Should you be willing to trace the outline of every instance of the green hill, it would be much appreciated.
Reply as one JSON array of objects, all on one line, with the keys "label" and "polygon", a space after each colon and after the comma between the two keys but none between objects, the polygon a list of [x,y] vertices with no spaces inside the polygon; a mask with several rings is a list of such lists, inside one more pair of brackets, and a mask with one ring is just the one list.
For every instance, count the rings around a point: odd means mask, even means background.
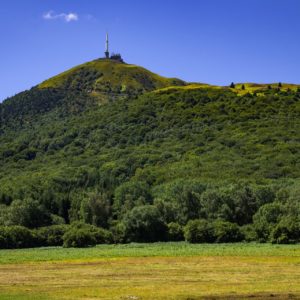
[{"label": "green hill", "polygon": [[[134,208],[149,204],[155,208],[165,223],[176,222],[184,226],[190,219],[203,218],[210,220],[220,219],[241,225],[251,224],[253,215],[261,214],[260,207],[280,204],[280,216],[288,216],[293,212],[297,218],[300,214],[299,202],[300,152],[300,91],[298,86],[285,84],[262,85],[248,84],[237,84],[234,89],[194,83],[189,84],[177,79],[164,78],[140,67],[107,60],[95,60],[72,69],[50,79],[31,89],[4,101],[0,106],[1,119],[0,142],[0,225],[22,225],[34,227],[78,220],[108,228],[115,228],[127,218]],[[41,219],[36,216],[42,213],[46,216]],[[279,223],[279,216],[273,225]]]},{"label": "green hill", "polygon": [[80,91],[84,91],[93,95],[105,93],[130,94],[135,94],[143,92],[150,91],[160,88],[167,87],[173,85],[184,85],[184,82],[175,78],[171,79],[160,76],[149,71],[141,67],[124,63],[118,61],[103,59],[99,59],[78,66],[41,83],[38,88],[42,89],[46,88],[75,89]]}]

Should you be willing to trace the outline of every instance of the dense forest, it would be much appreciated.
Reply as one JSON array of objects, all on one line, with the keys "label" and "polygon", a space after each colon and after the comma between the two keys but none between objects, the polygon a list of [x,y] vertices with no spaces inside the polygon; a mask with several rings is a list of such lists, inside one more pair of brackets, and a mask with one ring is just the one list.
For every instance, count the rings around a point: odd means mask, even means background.
[{"label": "dense forest", "polygon": [[0,247],[8,248],[50,245],[81,246],[106,243],[145,242],[185,240],[192,242],[221,242],[252,241],[282,243],[300,243],[300,90],[297,86],[281,84],[274,85],[234,85],[230,87],[220,87],[198,84],[188,84],[180,80],[164,78],[139,67],[106,60],[97,60],[67,71],[7,100],[0,104]]}]

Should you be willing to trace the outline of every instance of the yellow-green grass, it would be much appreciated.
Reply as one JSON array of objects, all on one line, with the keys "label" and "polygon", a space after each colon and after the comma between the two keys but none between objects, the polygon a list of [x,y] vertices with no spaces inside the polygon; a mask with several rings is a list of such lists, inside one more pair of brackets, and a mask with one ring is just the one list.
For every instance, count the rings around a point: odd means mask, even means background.
[{"label": "yellow-green grass", "polygon": [[117,86],[121,85],[123,90],[129,87],[139,89],[143,89],[146,82],[151,82],[154,88],[160,88],[176,84],[184,84],[184,82],[174,78],[167,78],[159,75],[139,66],[130,64],[124,64],[113,60],[99,59],[101,60],[96,60],[79,65],[53,77],[41,83],[38,87],[42,89],[45,88],[63,88],[68,79],[79,70],[90,70],[99,72],[103,75],[95,79],[95,84],[105,84],[109,82],[111,86]]},{"label": "yellow-green grass", "polygon": [[73,249],[51,248],[16,250],[0,250],[0,299],[132,299],[242,299],[248,297],[255,299],[300,299],[300,245],[284,246],[253,244],[190,245],[185,243],[159,243],[140,245],[136,244],[126,245],[106,245],[85,249]]},{"label": "yellow-green grass", "polygon": [[[263,84],[251,83],[237,83],[239,84],[235,84],[235,88],[234,89],[230,89],[241,95],[245,95],[243,94],[251,93],[252,94],[256,92],[260,92],[263,94],[264,89],[265,90],[267,90],[271,87],[273,89],[277,89],[278,87],[278,83]],[[295,84],[286,83],[282,83],[280,89],[281,91],[285,91],[290,90],[296,91],[300,86]],[[242,89],[242,87],[244,84],[245,89]]]},{"label": "yellow-green grass", "polygon": [[[258,92],[262,94],[269,89],[270,86],[273,90],[278,88],[278,83],[267,84],[245,83],[241,83],[235,84],[235,88],[231,88],[228,86],[220,86],[201,83],[191,83],[181,86],[169,86],[153,91],[156,93],[167,91],[186,90],[204,89],[208,88],[217,89],[227,89],[232,91],[242,96],[248,93],[253,94]],[[282,91],[292,90],[295,91],[299,88],[300,88],[300,85],[286,83],[282,83],[282,87],[279,89]],[[241,87],[244,86],[244,89]]]},{"label": "yellow-green grass", "polygon": [[[258,92],[262,94],[270,87],[274,89],[278,88],[278,83],[265,84],[249,83],[239,83],[235,84],[235,88],[229,88],[229,86],[220,86],[203,83],[187,83],[181,80],[174,78],[167,78],[159,75],[139,66],[130,64],[124,64],[117,61],[104,59],[100,59],[82,64],[68,70],[41,83],[38,87],[42,89],[45,88],[65,88],[66,83],[72,81],[72,76],[81,70],[90,71],[96,71],[100,73],[95,78],[91,79],[89,92],[98,99],[100,86],[110,86],[111,92],[116,91],[126,92],[130,90],[141,91],[149,91],[153,90],[157,92],[173,90],[184,90],[210,88],[220,89],[224,88],[229,89],[239,95],[243,95],[250,92],[252,94]],[[297,90],[300,86],[295,84],[282,83],[281,91],[289,90]],[[245,88],[241,89],[243,85]]]}]

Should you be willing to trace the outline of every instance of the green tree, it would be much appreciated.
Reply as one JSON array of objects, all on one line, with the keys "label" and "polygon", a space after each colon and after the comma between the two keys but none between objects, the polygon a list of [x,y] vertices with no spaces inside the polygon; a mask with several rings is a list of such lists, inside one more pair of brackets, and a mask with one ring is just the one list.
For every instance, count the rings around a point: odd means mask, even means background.
[{"label": "green tree", "polygon": [[184,234],[185,240],[191,243],[211,243],[215,241],[214,230],[214,228],[212,224],[206,220],[202,219],[198,220],[190,220],[184,228]]},{"label": "green tree", "polygon": [[115,190],[115,194],[113,207],[116,215],[120,216],[125,214],[128,210],[129,211],[136,206],[139,206],[152,203],[152,198],[149,185],[147,183],[139,181],[130,181],[121,185]]},{"label": "green tree", "polygon": [[254,226],[257,236],[260,241],[265,242],[269,240],[270,234],[272,230],[276,225],[279,221],[283,214],[284,209],[282,205],[279,203],[273,202],[275,203],[264,204],[266,205],[261,206],[257,212],[253,217],[253,222]]},{"label": "green tree", "polygon": [[24,201],[18,200],[14,200],[10,206],[7,216],[7,225],[19,225],[24,226],[30,228],[34,228],[42,226],[51,225],[51,217],[48,211],[36,200],[31,199],[27,197]]},{"label": "green tree", "polygon": [[177,222],[182,225],[186,224],[190,219],[195,219],[199,218],[201,210],[201,204],[200,199],[202,194],[206,187],[206,185],[202,183],[195,180],[176,180],[158,188],[155,192],[156,197],[154,201],[154,205],[158,208],[166,223]]},{"label": "green tree", "polygon": [[244,237],[238,225],[234,223],[218,220],[213,223],[215,240],[218,243],[239,242],[241,241],[245,238]]},{"label": "green tree", "polygon": [[296,219],[287,216],[283,218],[278,222],[271,232],[271,234],[270,239],[272,243],[283,244],[292,244],[300,242],[300,222]]},{"label": "green tree", "polygon": [[167,227],[163,221],[158,210],[155,206],[149,205],[145,205],[143,206],[138,206],[134,208],[125,215],[123,219],[123,223],[125,228],[125,234],[128,240],[132,242],[148,242],[165,241],[167,232]]},{"label": "green tree", "polygon": [[184,240],[184,236],[183,227],[179,224],[174,222],[170,222],[172,223],[167,224],[167,237],[168,241],[180,241]]},{"label": "green tree", "polygon": [[82,220],[86,223],[88,223],[97,226],[106,228],[108,225],[108,220],[110,216],[111,212],[111,209],[110,200],[106,193],[92,193],[82,200],[81,204],[80,213]]}]

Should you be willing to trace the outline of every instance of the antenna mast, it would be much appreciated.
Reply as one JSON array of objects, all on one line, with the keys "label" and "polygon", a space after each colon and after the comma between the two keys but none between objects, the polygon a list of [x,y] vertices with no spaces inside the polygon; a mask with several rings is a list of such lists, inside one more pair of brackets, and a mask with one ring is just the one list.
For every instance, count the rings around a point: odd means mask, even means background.
[{"label": "antenna mast", "polygon": [[108,60],[109,56],[109,42],[108,33],[106,33],[106,37],[105,50],[105,56]]}]

